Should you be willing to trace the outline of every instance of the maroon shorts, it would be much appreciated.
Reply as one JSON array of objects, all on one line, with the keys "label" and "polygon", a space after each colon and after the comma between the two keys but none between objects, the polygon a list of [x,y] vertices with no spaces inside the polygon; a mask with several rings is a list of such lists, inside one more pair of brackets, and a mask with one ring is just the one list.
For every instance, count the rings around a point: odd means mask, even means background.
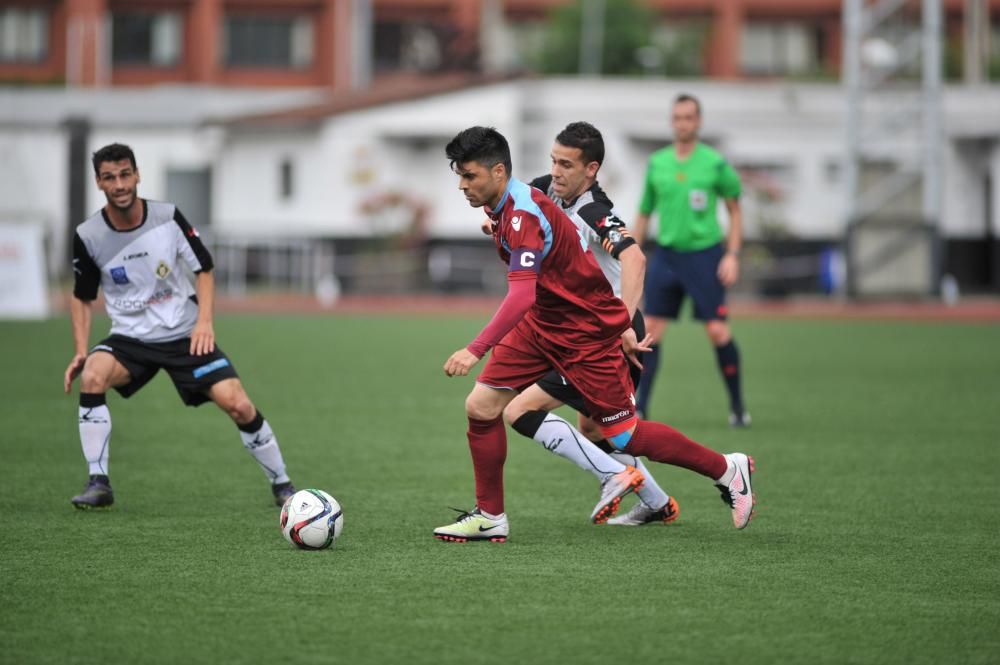
[{"label": "maroon shorts", "polygon": [[522,321],[494,347],[476,382],[493,388],[523,391],[554,369],[579,390],[590,415],[597,422],[605,436],[613,436],[629,428],[636,421],[633,388],[627,361],[622,353],[619,338],[614,338],[604,343],[581,348],[561,346],[542,336]]}]

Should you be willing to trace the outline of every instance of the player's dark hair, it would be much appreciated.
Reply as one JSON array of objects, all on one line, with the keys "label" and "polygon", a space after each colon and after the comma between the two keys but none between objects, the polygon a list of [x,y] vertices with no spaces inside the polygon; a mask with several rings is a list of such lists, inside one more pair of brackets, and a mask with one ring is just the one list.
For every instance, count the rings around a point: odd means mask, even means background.
[{"label": "player's dark hair", "polygon": [[494,128],[490,127],[474,126],[460,132],[448,143],[445,150],[452,169],[458,164],[474,161],[489,169],[499,163],[503,164],[508,174],[512,172],[512,165],[509,146],[506,138]]},{"label": "player's dark hair", "polygon": [[107,162],[115,162],[127,159],[129,160],[134,170],[138,170],[134,154],[131,148],[124,144],[116,143],[112,143],[101,148],[92,154],[92,162],[95,173],[95,175],[99,175],[99,168],[102,163]]},{"label": "player's dark hair", "polygon": [[602,135],[599,130],[588,122],[581,121],[570,123],[556,136],[556,141],[563,146],[580,149],[586,165],[596,161],[599,165],[603,163],[605,149]]},{"label": "player's dark hair", "polygon": [[674,101],[675,106],[680,103],[685,102],[693,102],[696,108],[697,115],[700,117],[701,115],[701,105],[699,101],[695,96],[686,93],[682,93],[677,96]]}]

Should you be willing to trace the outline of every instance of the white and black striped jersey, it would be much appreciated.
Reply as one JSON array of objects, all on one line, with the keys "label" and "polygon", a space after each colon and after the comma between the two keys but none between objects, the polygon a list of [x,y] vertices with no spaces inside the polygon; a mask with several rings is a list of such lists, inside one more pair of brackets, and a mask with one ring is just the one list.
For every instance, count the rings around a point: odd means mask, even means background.
[{"label": "white and black striped jersey", "polygon": [[546,193],[548,197],[561,207],[577,226],[610,284],[616,296],[621,297],[621,265],[618,257],[623,249],[635,243],[627,231],[624,223],[614,210],[612,202],[596,182],[569,205],[552,192],[552,175],[545,175],[532,180],[531,185]]},{"label": "white and black striped jersey", "polygon": [[75,276],[74,295],[83,301],[93,301],[97,296],[99,285],[103,290],[108,314],[112,321],[111,334],[118,334],[148,342],[170,341],[190,336],[198,316],[198,307],[193,286],[181,263],[185,264],[196,273],[213,269],[213,261],[196,231],[172,203],[142,200],[144,220],[137,228],[123,231],[113,228],[103,208],[76,228],[73,264]]}]

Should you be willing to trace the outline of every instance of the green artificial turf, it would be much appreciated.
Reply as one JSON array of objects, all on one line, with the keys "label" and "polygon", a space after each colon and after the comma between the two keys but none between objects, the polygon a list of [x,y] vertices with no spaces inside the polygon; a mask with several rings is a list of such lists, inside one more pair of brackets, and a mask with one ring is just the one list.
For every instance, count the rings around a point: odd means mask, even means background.
[{"label": "green artificial turf", "polygon": [[[35,663],[987,663],[1000,661],[1000,485],[1000,327],[984,325],[739,320],[734,327],[742,350],[751,430],[729,430],[725,396],[711,350],[695,324],[678,325],[668,333],[652,414],[720,451],[747,451],[757,459],[758,517],[738,533],[711,482],[681,469],[650,465],[659,482],[680,501],[681,517],[673,526],[595,527],[587,519],[599,492],[594,478],[511,432],[505,484],[512,536],[506,544],[438,542],[429,533],[474,502],[462,402],[473,380],[445,378],[442,362],[476,333],[486,318],[298,317],[223,316],[216,324],[218,338],[276,433],[295,483],[330,491],[346,511],[344,533],[332,551],[296,551],[284,541],[263,475],[243,449],[233,423],[212,405],[186,410],[164,374],[128,402],[112,394],[111,471],[117,502],[109,512],[77,512],[68,502],[86,480],[76,425],[77,398],[61,393],[61,377],[72,350],[68,320],[0,324],[3,429],[0,498],[0,663]],[[97,317],[94,341],[108,324]]]}]

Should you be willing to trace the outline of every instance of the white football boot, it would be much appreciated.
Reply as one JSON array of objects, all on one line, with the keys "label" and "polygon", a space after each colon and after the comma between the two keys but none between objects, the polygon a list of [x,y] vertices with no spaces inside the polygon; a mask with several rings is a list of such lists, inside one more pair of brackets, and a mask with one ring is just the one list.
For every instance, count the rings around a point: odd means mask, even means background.
[{"label": "white football boot", "polygon": [[608,525],[640,526],[655,523],[669,524],[679,517],[679,506],[673,497],[669,497],[668,502],[660,509],[651,508],[641,501],[637,502],[626,514],[612,518],[607,521]]},{"label": "white football boot", "polygon": [[741,453],[732,453],[724,456],[728,462],[730,470],[727,474],[732,473],[730,480],[725,484],[717,483],[723,501],[731,507],[733,523],[736,529],[742,529],[747,526],[754,514],[755,500],[751,485],[751,477],[755,467],[753,458]]},{"label": "white football boot", "polygon": [[470,512],[454,509],[460,514],[456,522],[448,525],[436,528],[433,533],[436,538],[450,542],[487,541],[494,542],[505,542],[509,534],[509,525],[505,512],[494,519],[486,517],[477,507]]},{"label": "white football boot", "polygon": [[596,524],[602,524],[617,513],[621,499],[628,494],[640,488],[645,480],[642,474],[635,466],[626,466],[625,470],[610,476],[602,483],[600,499],[591,514],[591,521]]}]

